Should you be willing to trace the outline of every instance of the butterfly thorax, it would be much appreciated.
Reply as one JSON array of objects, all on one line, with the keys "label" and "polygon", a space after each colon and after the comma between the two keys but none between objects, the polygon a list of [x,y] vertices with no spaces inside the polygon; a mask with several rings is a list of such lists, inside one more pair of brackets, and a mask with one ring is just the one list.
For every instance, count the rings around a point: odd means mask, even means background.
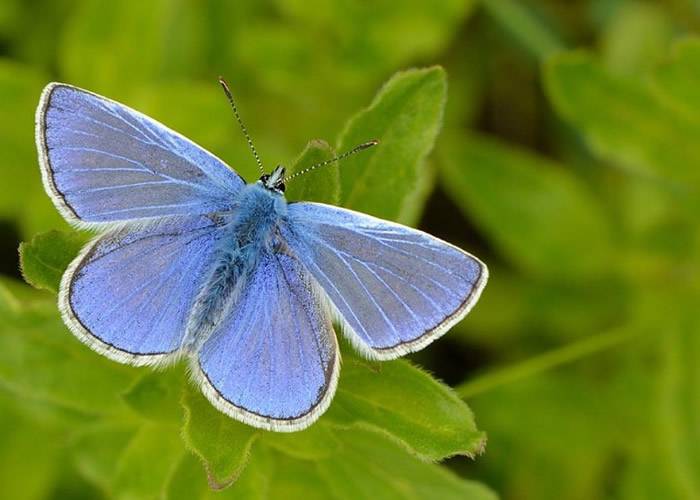
[{"label": "butterfly thorax", "polygon": [[268,189],[259,181],[244,187],[238,195],[234,203],[234,209],[230,212],[222,215],[222,227],[219,238],[210,258],[212,270],[201,288],[189,319],[185,344],[190,345],[202,342],[215,330],[220,321],[237,301],[249,277],[256,267],[262,254],[275,252],[280,243],[279,226],[286,216],[288,204],[280,193]]}]

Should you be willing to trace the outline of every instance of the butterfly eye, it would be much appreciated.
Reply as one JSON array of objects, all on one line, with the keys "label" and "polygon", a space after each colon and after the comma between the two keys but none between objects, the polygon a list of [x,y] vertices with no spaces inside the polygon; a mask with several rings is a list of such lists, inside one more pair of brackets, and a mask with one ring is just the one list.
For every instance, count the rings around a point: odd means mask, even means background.
[{"label": "butterfly eye", "polygon": [[265,174],[260,177],[260,181],[261,181],[265,184],[267,184],[268,179],[269,181],[270,176],[269,174]]}]

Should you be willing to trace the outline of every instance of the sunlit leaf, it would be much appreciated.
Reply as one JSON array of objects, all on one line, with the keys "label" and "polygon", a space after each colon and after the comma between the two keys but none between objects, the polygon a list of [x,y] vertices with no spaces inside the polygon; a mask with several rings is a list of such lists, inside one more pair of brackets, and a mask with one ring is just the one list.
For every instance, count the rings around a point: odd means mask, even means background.
[{"label": "sunlit leaf", "polygon": [[112,486],[116,498],[128,500],[133,499],[157,499],[163,496],[170,478],[175,471],[185,451],[178,429],[173,426],[162,426],[151,422],[143,425],[131,439],[115,464],[115,474]]},{"label": "sunlit leaf", "polygon": [[[340,188],[340,177],[338,165],[329,165],[313,170],[292,180],[287,186],[286,196],[289,201],[311,201],[332,204],[338,204]],[[286,176],[290,176],[314,165],[335,157],[335,151],[323,140],[314,140],[309,142],[304,150],[289,168]]]},{"label": "sunlit leaf", "polygon": [[339,424],[379,429],[398,442],[407,450],[425,459],[438,460],[455,455],[474,456],[482,452],[485,445],[485,434],[477,429],[471,411],[450,389],[407,361],[395,361],[378,364],[375,369],[370,369],[365,362],[346,356],[342,371],[337,395],[328,413],[329,420]]},{"label": "sunlit leaf", "polygon": [[126,406],[120,396],[133,382],[138,370],[121,365],[100,356],[79,342],[64,326],[55,305],[51,305],[26,311],[3,314],[3,327],[0,333],[0,383],[22,397],[33,398],[91,414],[121,414]]},{"label": "sunlit leaf", "polygon": [[373,139],[380,140],[379,145],[355,155],[343,161],[340,167],[342,206],[392,220],[404,221],[411,212],[412,193],[418,189],[419,169],[424,168],[424,160],[431,150],[441,125],[446,98],[446,80],[443,68],[434,67],[426,69],[412,70],[396,74],[384,85],[368,108],[362,111],[350,120],[340,138],[337,150],[342,152]]},{"label": "sunlit leaf", "polygon": [[259,430],[235,420],[219,411],[203,396],[199,390],[190,384],[185,391],[183,402],[186,414],[183,437],[188,448],[200,458],[206,470],[209,483],[212,487],[221,488],[228,486],[238,478],[244,469],[248,461],[254,441],[259,437]]},{"label": "sunlit leaf", "polygon": [[22,275],[26,281],[36,288],[47,290],[57,293],[61,278],[66,268],[75,257],[85,242],[85,238],[80,234],[58,231],[54,230],[37,235],[29,242],[22,243],[19,248]]},{"label": "sunlit leaf", "polygon": [[327,482],[336,499],[403,499],[407,498],[434,499],[446,499],[495,500],[496,496],[482,485],[459,478],[441,466],[423,462],[409,455],[399,446],[374,432],[359,429],[352,433],[344,433],[342,450],[331,459],[319,462],[318,466],[322,476]]}]

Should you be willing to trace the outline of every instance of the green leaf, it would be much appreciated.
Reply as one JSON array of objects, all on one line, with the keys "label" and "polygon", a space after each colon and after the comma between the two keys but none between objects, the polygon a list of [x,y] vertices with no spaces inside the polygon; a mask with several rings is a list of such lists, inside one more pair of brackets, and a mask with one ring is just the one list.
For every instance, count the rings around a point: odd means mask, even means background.
[{"label": "green leaf", "polygon": [[184,371],[182,366],[169,367],[166,371],[150,371],[144,374],[123,396],[128,405],[143,417],[151,420],[175,423],[182,423],[182,406],[181,402],[185,380]]},{"label": "green leaf", "polygon": [[700,161],[700,150],[697,139],[700,134],[700,121],[679,112],[658,98],[648,85],[636,80],[614,76],[588,54],[581,52],[571,52],[555,56],[546,63],[544,75],[547,93],[555,108],[564,119],[581,131],[592,150],[603,159],[614,162],[631,170],[658,177],[667,178],[696,190],[700,187],[700,170],[695,167]]},{"label": "green leaf", "polygon": [[653,89],[678,112],[687,114],[691,118],[697,119],[700,112],[700,94],[698,90],[700,83],[700,37],[690,37],[674,44],[671,60],[657,69],[652,79]]},{"label": "green leaf", "polygon": [[541,60],[558,51],[564,47],[563,43],[549,27],[531,11],[528,5],[516,0],[482,0],[483,5],[490,16],[508,32],[515,39],[537,58]]},{"label": "green leaf", "polygon": [[398,72],[384,85],[368,108],[362,111],[349,121],[339,140],[337,150],[341,153],[374,138],[380,141],[379,145],[343,160],[340,169],[342,206],[387,219],[404,221],[410,216],[414,190],[419,190],[419,169],[425,168],[425,159],[433,147],[435,139],[441,126],[446,98],[446,77],[443,69],[439,67]]},{"label": "green leaf", "polygon": [[245,468],[254,442],[258,437],[260,433],[257,429],[237,421],[217,410],[201,393],[199,389],[189,384],[184,393],[183,405],[185,409],[185,423],[183,431],[183,438],[188,448],[200,458],[204,465],[210,485],[215,488],[223,488],[234,482]]},{"label": "green leaf", "polygon": [[301,459],[310,460],[325,458],[330,456],[337,452],[340,443],[336,436],[336,429],[328,425],[325,419],[323,419],[304,430],[292,433],[283,433],[263,432],[261,442],[270,447],[283,452],[290,456]]},{"label": "green leaf", "polygon": [[605,62],[606,67],[617,74],[638,75],[653,68],[665,54],[673,34],[673,25],[666,10],[660,4],[632,1],[621,3],[612,17],[602,36],[602,57]]},{"label": "green leaf", "polygon": [[377,369],[370,369],[366,362],[346,356],[344,362],[337,394],[327,414],[329,421],[346,426],[352,425],[380,430],[403,446],[408,451],[426,460],[438,460],[455,455],[475,456],[483,451],[485,444],[485,434],[477,429],[471,412],[465,403],[450,389],[407,361],[400,360],[378,364]]},{"label": "green leaf", "polygon": [[170,478],[175,471],[185,451],[177,428],[170,426],[163,426],[152,423],[146,423],[141,427],[128,444],[116,463],[115,475],[111,487],[117,499],[154,499],[162,498]]},{"label": "green leaf", "polygon": [[[18,415],[10,415],[3,409],[4,413],[0,418],[0,482],[2,486],[2,497],[7,499],[40,500],[47,498],[59,473],[61,453],[62,437],[56,430],[44,428]],[[27,475],[31,473],[30,480]]]},{"label": "green leaf", "polygon": [[[338,203],[340,191],[340,177],[338,166],[331,164],[309,172],[296,178],[287,185],[286,198],[291,201],[312,201],[334,205]],[[314,165],[335,157],[335,151],[323,140],[311,140],[303,151],[288,170],[287,177]]]},{"label": "green leaf", "polygon": [[495,500],[496,496],[485,487],[479,484],[459,478],[441,466],[422,462],[406,453],[403,449],[375,432],[357,429],[356,431],[343,433],[343,446],[340,452],[330,459],[318,462],[319,470],[331,489],[334,499],[403,499],[407,498],[428,499]]},{"label": "green leaf", "polygon": [[292,459],[283,455],[278,455],[275,459],[274,478],[270,485],[270,498],[298,498],[308,500],[323,500],[331,498],[336,498],[333,491],[320,473],[316,463]]},{"label": "green leaf", "polygon": [[[611,231],[601,206],[582,183],[563,166],[491,140],[460,135],[447,138],[440,149],[443,186],[451,197],[487,234],[496,244],[498,250],[525,270],[553,277],[570,276],[579,278],[603,273],[611,267]],[[585,248],[586,252],[572,252],[573,248]]]},{"label": "green leaf", "polygon": [[127,447],[138,431],[138,427],[132,424],[120,423],[119,424],[104,422],[84,428],[75,436],[71,445],[72,458],[79,473],[86,479],[106,493],[111,492],[115,473],[115,465]]},{"label": "green leaf", "polygon": [[270,493],[271,485],[280,482],[280,474],[274,463],[273,455],[263,447],[256,447],[245,469],[237,480],[231,485],[222,490],[212,489],[208,483],[207,478],[200,461],[195,455],[187,454],[182,461],[173,475],[165,496],[166,500],[187,500],[232,499],[261,500],[285,497],[294,498],[290,495],[275,496]]},{"label": "green leaf", "polygon": [[62,275],[67,267],[77,254],[85,242],[85,238],[77,233],[71,233],[53,230],[48,232],[36,235],[30,242],[21,243],[19,249],[22,274],[25,280],[35,288],[42,289],[57,293]]},{"label": "green leaf", "polygon": [[124,414],[126,407],[120,394],[128,388],[138,374],[138,370],[118,364],[99,355],[80,343],[64,326],[54,304],[25,311],[3,313],[3,327],[0,333],[0,384],[23,398],[27,397],[95,415]]}]

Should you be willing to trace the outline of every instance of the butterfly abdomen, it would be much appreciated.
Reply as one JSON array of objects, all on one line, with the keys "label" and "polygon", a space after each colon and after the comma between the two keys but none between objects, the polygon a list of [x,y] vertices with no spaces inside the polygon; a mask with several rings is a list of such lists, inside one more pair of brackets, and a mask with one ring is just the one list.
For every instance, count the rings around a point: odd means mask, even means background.
[{"label": "butterfly abdomen", "polygon": [[218,327],[220,321],[238,300],[250,276],[257,266],[261,256],[267,252],[272,252],[279,223],[286,211],[286,203],[282,197],[267,190],[256,183],[246,186],[237,200],[235,213],[223,228],[219,241],[211,256],[210,271],[198,295],[189,318],[185,340],[185,345],[200,344]]}]

